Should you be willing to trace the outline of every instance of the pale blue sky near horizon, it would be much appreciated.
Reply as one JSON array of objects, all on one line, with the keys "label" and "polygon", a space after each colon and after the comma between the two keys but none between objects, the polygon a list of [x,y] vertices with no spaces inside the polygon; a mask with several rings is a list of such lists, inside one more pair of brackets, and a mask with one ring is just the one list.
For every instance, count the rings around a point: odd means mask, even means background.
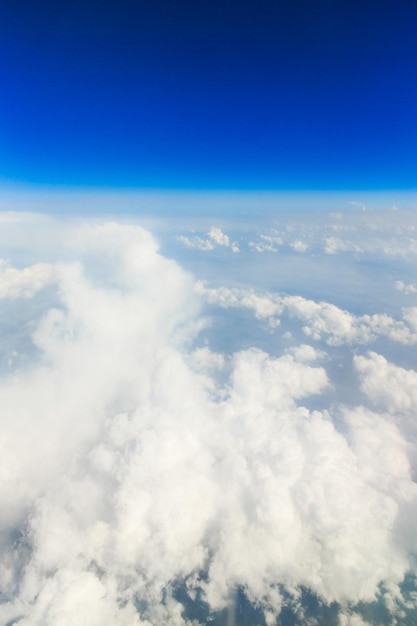
[{"label": "pale blue sky near horizon", "polygon": [[256,218],[262,213],[285,212],[335,211],[352,212],[367,210],[386,210],[398,208],[404,210],[417,210],[417,190],[341,190],[337,191],[321,190],[289,191],[263,190],[230,190],[126,189],[83,187],[68,187],[41,185],[30,185],[2,184],[0,188],[0,211],[25,211],[47,213],[60,215],[71,214],[81,216],[97,215],[158,216],[177,218],[184,216],[193,216],[199,218],[219,216],[236,218],[238,215]]}]

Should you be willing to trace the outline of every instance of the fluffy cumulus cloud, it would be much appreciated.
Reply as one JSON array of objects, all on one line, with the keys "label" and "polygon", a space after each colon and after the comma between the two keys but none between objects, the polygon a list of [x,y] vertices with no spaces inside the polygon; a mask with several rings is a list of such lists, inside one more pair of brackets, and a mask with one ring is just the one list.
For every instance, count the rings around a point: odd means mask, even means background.
[{"label": "fluffy cumulus cloud", "polygon": [[[390,624],[406,623],[416,606],[402,586],[405,577],[415,576],[417,489],[413,467],[417,373],[394,364],[378,353],[357,354],[353,364],[363,396],[363,403],[314,405],[334,388],[326,353],[302,341],[275,356],[255,345],[227,353],[201,343],[200,336],[209,322],[206,307],[242,306],[276,325],[283,314],[302,322],[306,338],[325,337],[331,345],[366,343],[375,332],[405,344],[416,340],[407,324],[388,317],[356,317],[328,303],[317,303],[300,297],[261,295],[229,288],[210,291],[177,263],[162,255],[153,237],[137,225],[110,223],[56,224],[63,242],[62,258],[20,269],[2,265],[3,298],[21,299],[23,306],[44,289],[43,309],[30,326],[30,361],[4,375],[0,385],[1,428],[0,451],[0,547],[1,623],[25,626],[179,625],[204,623],[228,610],[224,623],[233,623],[233,600],[242,596],[256,614],[253,623],[274,625],[291,609],[294,624],[319,624],[312,606],[341,626],[370,624],[363,607],[382,605]],[[217,229],[209,237],[219,245],[232,245]],[[47,297],[46,288],[53,283],[55,291]]]},{"label": "fluffy cumulus cloud", "polygon": [[294,240],[296,241],[292,242],[291,247],[295,250],[299,252],[305,252],[308,248],[308,244],[300,240]]},{"label": "fluffy cumulus cloud", "polygon": [[12,299],[21,298],[30,298],[37,292],[47,285],[54,282],[54,273],[53,269],[50,265],[43,263],[38,263],[30,267],[19,269],[11,267],[4,260],[0,259],[0,298],[8,298]]},{"label": "fluffy cumulus cloud", "polygon": [[253,312],[256,318],[266,321],[271,328],[279,327],[282,318],[288,318],[296,321],[301,324],[302,332],[308,337],[316,341],[323,340],[330,346],[339,346],[345,344],[367,344],[373,342],[379,337],[384,337],[401,344],[412,345],[417,342],[417,309],[413,307],[404,309],[401,319],[396,319],[384,313],[357,316],[328,302],[317,302],[302,296],[292,296],[276,293],[259,293],[252,289],[243,289],[223,287],[217,288],[208,288],[201,281],[196,287],[198,292],[202,294],[209,302],[224,308],[240,308],[247,309]]},{"label": "fluffy cumulus cloud", "polygon": [[267,252],[278,252],[279,246],[283,244],[283,239],[275,229],[272,229],[271,234],[262,234],[259,236],[259,240],[254,242],[252,241],[249,242],[249,248],[255,251],[260,253]]},{"label": "fluffy cumulus cloud", "polygon": [[386,358],[371,351],[367,356],[358,356],[354,357],[355,366],[361,377],[361,387],[374,403],[383,406],[391,413],[417,412],[417,372],[413,370],[407,370],[388,362]]},{"label": "fluffy cumulus cloud", "polygon": [[334,237],[330,237],[325,239],[324,250],[326,254],[335,254],[338,252],[360,252],[361,250],[360,246],[347,241],[343,241],[342,239]]},{"label": "fluffy cumulus cloud", "polygon": [[417,287],[412,283],[407,284],[403,281],[400,280],[396,281],[395,285],[398,291],[402,292],[406,295],[415,294],[417,293]]},{"label": "fluffy cumulus cloud", "polygon": [[[410,210],[361,211],[363,204],[358,202],[350,203],[355,209],[342,212],[319,213],[315,215],[301,212],[278,214],[271,224],[265,219],[248,231],[246,223],[233,233],[233,239],[217,227],[211,227],[209,231],[198,230],[193,236],[179,235],[178,240],[187,247],[203,251],[211,251],[220,246],[236,252],[245,249],[259,253],[310,253],[318,255],[356,259],[365,259],[414,260],[417,253],[416,222],[415,208]],[[397,289],[406,293],[415,293],[413,283],[407,284],[399,279],[397,283]]]},{"label": "fluffy cumulus cloud", "polygon": [[182,235],[178,236],[178,240],[187,247],[204,251],[212,251],[217,246],[228,248],[235,253],[239,252],[239,247],[237,242],[232,242],[227,234],[222,231],[220,227],[212,227],[207,234],[207,239],[200,236],[189,237]]}]

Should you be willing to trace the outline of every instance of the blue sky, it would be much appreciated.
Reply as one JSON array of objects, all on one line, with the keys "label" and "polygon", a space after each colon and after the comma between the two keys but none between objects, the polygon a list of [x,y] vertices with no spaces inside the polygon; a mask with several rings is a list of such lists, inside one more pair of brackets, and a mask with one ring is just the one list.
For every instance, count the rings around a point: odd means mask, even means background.
[{"label": "blue sky", "polygon": [[157,189],[386,190],[415,189],[417,125],[417,42],[415,36],[417,6],[411,2],[242,2],[168,2],[145,0],[138,2],[37,2],[2,3],[0,19],[0,55],[3,60],[0,83],[0,175],[2,183],[110,188]]}]

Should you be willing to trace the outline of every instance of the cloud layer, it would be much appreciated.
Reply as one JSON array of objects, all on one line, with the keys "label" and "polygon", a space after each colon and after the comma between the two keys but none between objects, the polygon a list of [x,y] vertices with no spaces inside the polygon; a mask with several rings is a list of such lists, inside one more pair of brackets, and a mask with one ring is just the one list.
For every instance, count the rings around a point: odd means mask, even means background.
[{"label": "cloud layer", "polygon": [[[415,329],[405,320],[373,316],[357,317],[328,303],[317,303],[300,296],[289,297],[205,288],[175,262],[162,256],[152,235],[136,225],[112,223],[84,223],[72,228],[58,223],[64,245],[61,259],[20,269],[2,264],[1,283],[2,300],[21,298],[24,304],[46,287],[55,286],[52,301],[45,300],[43,315],[29,327],[33,350],[30,363],[6,373],[0,385],[2,431],[0,460],[1,588],[0,620],[5,624],[67,626],[74,623],[89,626],[111,623],[117,626],[186,624],[186,604],[200,598],[213,612],[227,607],[238,588],[262,611],[266,624],[274,624],[283,607],[290,604],[302,619],[301,593],[305,588],[327,606],[336,601],[340,626],[367,624],[358,606],[382,598],[395,624],[407,607],[400,583],[412,569],[416,547],[417,485],[415,481],[415,421],[417,372],[396,365],[375,352],[358,354],[352,361],[363,401],[313,410],[313,400],[333,387],[327,354],[304,342],[274,356],[256,346],[223,355],[199,343],[199,334],[208,322],[205,306],[243,306],[276,325],[283,314],[303,324],[305,340],[323,337],[330,347],[348,344],[366,345],[378,333],[400,344],[415,343]],[[219,245],[227,245],[220,230],[210,236]]]},{"label": "cloud layer", "polygon": [[413,307],[405,308],[402,313],[403,320],[396,320],[386,314],[368,314],[357,316],[328,302],[318,302],[299,296],[271,293],[258,293],[252,289],[248,290],[223,287],[215,289],[205,287],[204,283],[197,283],[197,290],[211,303],[224,308],[243,308],[252,311],[258,319],[267,321],[271,329],[278,327],[282,317],[294,320],[300,324],[303,334],[316,341],[323,340],[330,346],[339,346],[345,344],[367,344],[373,342],[378,337],[385,337],[395,342],[407,345],[414,345],[417,341],[417,309]]}]

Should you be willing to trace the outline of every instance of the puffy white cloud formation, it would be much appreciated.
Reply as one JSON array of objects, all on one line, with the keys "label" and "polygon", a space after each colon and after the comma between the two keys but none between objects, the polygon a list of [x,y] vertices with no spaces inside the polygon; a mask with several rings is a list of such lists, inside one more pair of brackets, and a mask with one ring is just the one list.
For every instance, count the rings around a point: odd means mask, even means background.
[{"label": "puffy white cloud formation", "polygon": [[362,379],[361,388],[374,403],[383,407],[391,413],[417,412],[417,372],[413,370],[407,370],[390,363],[382,356],[371,351],[367,356],[354,356],[355,367],[360,374]]},{"label": "puffy white cloud formation", "polygon": [[267,252],[278,252],[278,246],[283,245],[283,240],[281,236],[273,229],[269,235],[261,234],[258,241],[254,242],[249,242],[249,248],[255,251],[260,253]]},{"label": "puffy white cloud formation", "polygon": [[276,293],[258,293],[252,289],[243,289],[223,287],[217,288],[208,288],[201,282],[197,284],[197,289],[209,302],[225,308],[235,307],[248,309],[252,311],[258,319],[267,321],[271,328],[279,326],[282,317],[298,320],[302,325],[303,333],[314,340],[324,340],[329,346],[339,346],[345,344],[369,344],[379,336],[385,337],[400,344],[412,345],[417,342],[417,309],[411,307],[403,310],[403,320],[396,320],[385,313],[357,316],[328,302],[318,302],[299,296],[292,296]]},{"label": "puffy white cloud formation", "polygon": [[215,245],[213,241],[209,239],[204,239],[200,237],[194,237],[192,238],[180,235],[182,236],[178,236],[178,240],[186,246],[186,247],[206,251],[214,250]]},{"label": "puffy white cloud formation", "polygon": [[360,386],[362,390],[377,409],[387,412],[398,427],[405,435],[410,451],[410,460],[415,476],[417,472],[417,371],[400,367],[390,362],[383,356],[370,351],[366,356],[358,355],[354,357],[354,366],[360,377]]},{"label": "puffy white cloud formation", "polygon": [[324,250],[326,254],[335,254],[338,252],[344,252],[348,251],[353,252],[358,252],[362,249],[356,244],[350,242],[344,241],[342,239],[334,237],[330,237],[325,240]]},{"label": "puffy white cloud formation", "polygon": [[38,291],[47,285],[53,283],[55,278],[53,269],[50,265],[43,263],[38,263],[30,267],[18,269],[9,266],[5,261],[0,259],[0,298],[9,298],[13,299],[20,298],[30,298]]},{"label": "puffy white cloud formation", "polygon": [[295,240],[291,245],[291,247],[295,250],[299,252],[305,252],[308,248],[308,244],[300,240]]},{"label": "puffy white cloud formation", "polygon": [[399,280],[395,282],[395,283],[397,290],[404,293],[405,295],[416,294],[417,292],[417,287],[412,283],[407,284],[403,281]]},{"label": "puffy white cloud formation", "polygon": [[[217,227],[212,227],[208,232],[201,229],[192,237],[182,235],[177,238],[187,247],[210,252],[220,245],[234,251],[248,249],[253,252],[266,253],[308,253],[317,258],[329,255],[359,260],[370,259],[386,259],[400,261],[414,260],[417,253],[416,222],[415,210],[350,211],[323,213],[293,212],[289,211],[270,215],[272,223],[268,223],[268,219],[262,219],[248,231],[247,224],[241,225],[233,234],[233,239]],[[407,294],[407,284],[399,279],[397,288]]]},{"label": "puffy white cloud formation", "polygon": [[229,236],[224,233],[223,233],[221,229],[217,227],[212,227],[209,232],[208,234],[211,239],[218,244],[218,245],[227,247],[230,245],[230,241]]},{"label": "puffy white cloud formation", "polygon": [[[348,407],[339,415],[309,408],[310,398],[327,390],[332,381],[319,361],[323,354],[304,343],[275,358],[254,347],[226,356],[194,345],[201,325],[201,301],[192,277],[173,261],[162,257],[151,235],[137,226],[108,223],[80,227],[67,234],[67,255],[75,260],[56,263],[45,272],[56,280],[59,301],[45,311],[32,336],[38,350],[30,366],[7,375],[0,384],[2,432],[0,461],[1,587],[0,621],[21,626],[176,625],[188,623],[176,589],[181,583],[191,599],[199,592],[212,609],[224,608],[236,588],[243,587],[248,597],[264,611],[268,625],[273,623],[290,595],[297,604],[303,587],[318,595],[324,603],[341,602],[340,624],[365,624],[349,606],[375,599],[382,583],[396,589],[411,566],[416,544],[415,519],[417,492],[409,464],[406,426],[364,407]],[[228,290],[222,297],[247,303],[261,317],[307,309],[309,323],[319,317],[320,333],[344,338],[354,324],[347,313],[303,300],[278,301]],[[377,354],[355,361],[365,392],[373,398],[373,365],[382,368]],[[394,378],[395,384],[412,398],[413,373],[409,379]],[[389,395],[378,398],[386,410],[397,410]],[[219,382],[210,372],[227,370],[228,378]],[[39,287],[35,265],[27,273]],[[414,411],[412,403],[400,409]],[[339,320],[336,331],[331,316]]]},{"label": "puffy white cloud formation", "polygon": [[[263,219],[259,220],[259,226],[252,225],[248,233],[247,225],[237,224],[238,228],[233,232],[233,239],[217,227],[211,227],[208,232],[199,228],[194,236],[179,236],[178,240],[187,247],[207,251],[213,251],[219,246],[234,251],[248,249],[253,252],[296,254],[307,252],[317,259],[328,255],[356,261],[374,259],[382,259],[399,262],[415,261],[417,250],[415,210],[381,211],[370,210],[365,212],[351,211],[313,214],[302,212],[272,214],[273,220]],[[404,280],[397,280],[397,289],[407,294],[414,293],[412,283],[407,285]]]},{"label": "puffy white cloud formation", "polygon": [[199,236],[189,237],[181,235],[177,239],[187,247],[197,249],[203,251],[209,251],[214,250],[216,246],[219,246],[229,248],[235,253],[239,252],[239,247],[237,243],[230,240],[229,236],[222,231],[219,227],[211,227],[210,231],[206,234],[209,238],[205,239]]}]

